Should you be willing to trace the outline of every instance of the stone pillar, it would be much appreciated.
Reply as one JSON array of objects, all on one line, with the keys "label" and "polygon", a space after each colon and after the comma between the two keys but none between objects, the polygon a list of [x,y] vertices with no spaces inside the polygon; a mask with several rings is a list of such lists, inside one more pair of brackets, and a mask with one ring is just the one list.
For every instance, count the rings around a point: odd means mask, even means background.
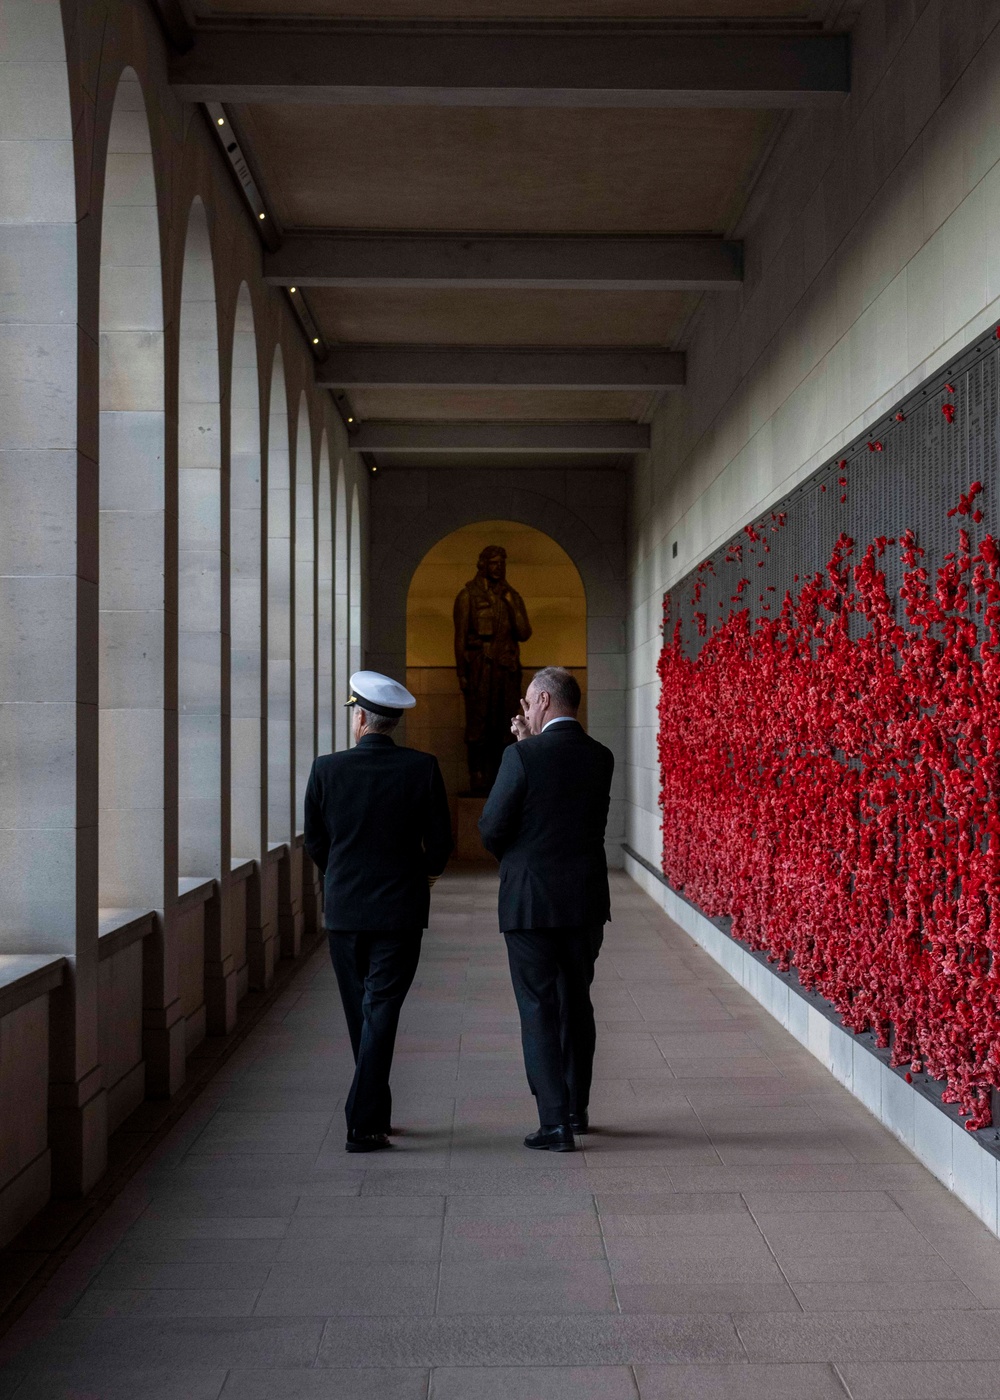
[{"label": "stone pillar", "polygon": [[301,837],[296,837],[290,844],[286,855],[279,866],[278,910],[281,957],[296,958],[301,950],[303,926],[302,886],[304,854]]}]

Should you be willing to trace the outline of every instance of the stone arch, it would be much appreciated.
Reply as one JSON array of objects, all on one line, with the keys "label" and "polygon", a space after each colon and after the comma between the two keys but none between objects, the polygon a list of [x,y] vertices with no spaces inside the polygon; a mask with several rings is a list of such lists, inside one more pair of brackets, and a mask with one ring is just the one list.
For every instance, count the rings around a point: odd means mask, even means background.
[{"label": "stone arch", "polygon": [[[559,665],[572,669],[583,690],[580,720],[587,725],[587,671],[586,596],[579,570],[565,550],[547,533],[532,526],[505,520],[491,520],[462,526],[435,542],[412,575],[407,595],[406,683],[419,702],[406,716],[406,743],[437,756],[455,817],[458,794],[469,791],[472,779],[465,737],[467,715],[457,673],[453,614],[456,600],[475,573],[479,552],[487,543],[504,547],[510,565],[507,580],[525,601],[532,634],[519,643],[522,695],[540,666]],[[517,699],[511,683],[503,712],[502,742],[508,742],[508,716],[516,711]]]},{"label": "stone arch", "polygon": [[343,705],[346,699],[350,673],[349,651],[349,527],[344,463],[341,459],[338,463],[336,483],[334,523],[334,637],[335,659],[334,674],[337,705],[335,710],[334,743],[337,750],[347,747],[349,731],[349,712]]},{"label": "stone arch", "polygon": [[183,259],[179,335],[178,398],[178,631],[179,873],[182,878],[219,877],[222,869],[222,484],[220,383],[215,278],[207,212],[199,196],[190,207]]},{"label": "stone arch", "polygon": [[271,374],[269,409],[267,478],[267,559],[268,671],[267,675],[268,807],[268,841],[272,844],[291,841],[292,759],[292,722],[291,549],[292,539],[290,449],[287,392],[281,346],[276,347]]},{"label": "stone arch", "polygon": [[259,379],[255,325],[249,289],[244,281],[239,290],[234,318],[230,402],[230,542],[231,592],[230,615],[231,673],[231,849],[234,857],[262,859],[265,845],[262,817],[263,711],[262,623],[263,617],[263,518]]},{"label": "stone arch", "polygon": [[315,751],[316,687],[316,561],[314,483],[312,436],[305,391],[300,394],[296,436],[295,508],[295,609],[295,785],[293,830],[302,831],[305,789]]},{"label": "stone arch", "polygon": [[110,118],[102,219],[99,314],[100,413],[99,424],[99,798],[98,831],[99,899],[102,908],[163,907],[164,781],[165,500],[164,325],[157,201],[151,143],[142,89],[134,71],[126,67],[120,78]]},{"label": "stone arch", "polygon": [[331,752],[334,745],[334,529],[330,460],[326,431],[321,438],[318,471],[317,507],[317,753]]}]

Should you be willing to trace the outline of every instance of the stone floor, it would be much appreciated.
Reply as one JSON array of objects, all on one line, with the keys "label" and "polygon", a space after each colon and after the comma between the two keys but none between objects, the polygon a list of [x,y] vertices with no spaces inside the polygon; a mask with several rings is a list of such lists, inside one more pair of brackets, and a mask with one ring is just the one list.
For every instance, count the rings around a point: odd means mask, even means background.
[{"label": "stone floor", "polygon": [[341,1106],[350,1057],[331,969],[319,954],[3,1344],[0,1400],[534,1400],[843,1400],[937,1400],[1000,1395],[1000,1244],[630,881],[614,878],[614,915],[594,986],[600,1033],[592,1134],[576,1155],[529,1154],[520,1139],[533,1126],[503,948],[495,922],[495,876],[464,870],[439,882],[418,979],[406,1007],[394,1074],[397,1122],[407,1130],[391,1153],[362,1159],[344,1154]]}]

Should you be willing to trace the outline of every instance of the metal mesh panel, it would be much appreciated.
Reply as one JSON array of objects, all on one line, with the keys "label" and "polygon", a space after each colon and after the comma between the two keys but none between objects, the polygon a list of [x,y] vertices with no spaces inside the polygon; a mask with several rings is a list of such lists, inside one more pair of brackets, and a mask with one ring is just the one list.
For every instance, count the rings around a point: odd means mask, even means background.
[{"label": "metal mesh panel", "polygon": [[[696,612],[704,613],[708,631],[733,610],[747,605],[754,619],[777,615],[787,589],[796,593],[803,579],[824,569],[842,532],[854,540],[853,562],[859,561],[866,547],[878,536],[896,537],[911,528],[925,552],[924,562],[931,574],[957,545],[960,526],[972,528],[974,541],[986,532],[1000,537],[1000,492],[998,488],[998,398],[1000,343],[992,332],[905,400],[753,524],[763,537],[756,543],[743,531],[710,556],[714,572],[704,567],[690,571],[671,591],[670,623],[682,619],[685,651],[695,657],[704,642],[698,634]],[[976,502],[984,517],[979,526],[947,513],[976,479],[986,488]],[[897,549],[888,549],[882,561],[890,593],[896,595],[902,580]],[[949,424],[941,407],[954,404],[954,421]],[[774,517],[785,514],[785,525],[774,529]],[[855,615],[852,625],[863,629],[863,619]],[[748,580],[737,598],[740,580]]]}]

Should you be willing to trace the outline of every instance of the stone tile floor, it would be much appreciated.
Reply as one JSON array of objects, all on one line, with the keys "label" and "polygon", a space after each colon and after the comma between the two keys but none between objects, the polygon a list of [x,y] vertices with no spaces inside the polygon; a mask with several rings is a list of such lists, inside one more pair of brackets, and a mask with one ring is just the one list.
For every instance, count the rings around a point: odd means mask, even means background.
[{"label": "stone tile floor", "polygon": [[316,956],[1,1346],[0,1400],[551,1400],[953,1400],[1000,1395],[1000,1244],[628,879],[614,877],[614,913],[594,986],[600,1033],[591,1135],[576,1155],[530,1154],[520,1143],[534,1122],[521,1064],[516,1015],[495,914],[496,876],[468,870],[452,872],[435,888],[432,926],[402,1024],[394,1074],[398,1147],[374,1158],[345,1155],[342,1106],[351,1056],[326,954]]}]

